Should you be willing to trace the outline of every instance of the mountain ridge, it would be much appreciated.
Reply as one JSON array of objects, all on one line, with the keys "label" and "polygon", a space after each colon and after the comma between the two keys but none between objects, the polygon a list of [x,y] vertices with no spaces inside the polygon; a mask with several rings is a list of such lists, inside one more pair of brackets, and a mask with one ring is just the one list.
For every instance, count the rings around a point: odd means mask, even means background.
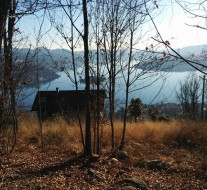
[{"label": "mountain ridge", "polygon": [[[53,49],[49,50],[41,47],[38,51],[39,53],[40,62],[47,68],[55,67],[55,63],[62,67],[62,65],[67,66],[69,69],[73,69],[72,68],[70,64],[72,62],[72,58],[71,51],[67,49]],[[174,49],[182,56],[187,59],[193,60],[197,61],[202,64],[207,65],[206,56],[207,58],[207,44],[202,45],[188,46],[181,48]],[[179,72],[192,71],[196,71],[193,67],[181,60],[173,60],[167,59],[162,63],[166,63],[162,65],[167,65],[167,67],[171,68],[170,72]],[[83,51],[75,51],[75,58],[77,67],[79,67],[83,65]],[[30,50],[26,48],[22,48],[21,50],[23,55],[27,53]],[[37,49],[30,49],[31,55],[33,55],[37,53]],[[160,70],[164,72],[166,66],[162,67],[161,65]],[[155,64],[159,63],[157,62],[152,59],[148,62],[157,63]],[[90,51],[95,55],[95,50]],[[200,59],[203,55],[205,59]],[[199,69],[204,69],[201,67],[199,67]],[[173,54],[175,53],[171,52],[169,52]],[[34,63],[32,64],[35,64],[35,60]],[[162,52],[161,55],[162,57]],[[158,58],[157,61],[159,60]]]}]

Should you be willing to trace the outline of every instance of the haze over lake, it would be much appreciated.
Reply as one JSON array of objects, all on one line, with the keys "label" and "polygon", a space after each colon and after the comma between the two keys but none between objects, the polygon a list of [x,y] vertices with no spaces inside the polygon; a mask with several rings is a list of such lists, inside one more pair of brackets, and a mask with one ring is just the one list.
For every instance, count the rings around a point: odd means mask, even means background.
[{"label": "haze over lake", "polygon": [[[153,81],[157,79],[159,79],[153,83],[153,84],[145,88],[131,92],[129,96],[129,100],[132,98],[141,98],[142,102],[146,104],[153,104],[161,102],[168,103],[175,103],[177,102],[176,95],[176,90],[178,89],[179,85],[179,81],[184,80],[188,76],[190,72],[173,72],[165,73],[167,72],[162,72],[160,73],[162,77],[160,79],[160,75],[152,77],[150,80]],[[59,72],[60,77],[59,78],[52,81],[41,86],[40,90],[56,90],[57,86],[60,90],[75,90],[75,86],[70,80],[65,73],[61,72]],[[117,84],[117,86],[116,99],[119,100],[119,107],[121,107],[121,100],[124,100],[125,96],[125,87],[124,83],[122,79],[118,79]],[[32,88],[28,88],[28,92],[34,91],[34,93],[26,98],[23,102],[24,105],[28,107],[28,109],[30,109],[35,97],[37,90],[38,89]],[[141,88],[146,85],[151,83],[150,82],[148,78],[147,80],[143,80],[137,81],[135,83],[132,87],[132,89],[136,89]],[[85,84],[83,84],[79,83],[79,88],[80,90],[85,88]],[[202,75],[198,72],[194,72],[198,75]]]}]

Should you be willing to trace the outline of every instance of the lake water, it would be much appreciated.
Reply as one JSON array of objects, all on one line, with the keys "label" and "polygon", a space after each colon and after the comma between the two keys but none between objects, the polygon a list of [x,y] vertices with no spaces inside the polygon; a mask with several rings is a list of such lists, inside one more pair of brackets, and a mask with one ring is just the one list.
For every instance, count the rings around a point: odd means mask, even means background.
[{"label": "lake water", "polygon": [[[176,91],[179,86],[179,81],[185,80],[185,79],[189,74],[189,72],[168,72],[170,73],[160,72],[159,74],[151,72],[150,74],[145,75],[135,82],[131,87],[132,92],[129,95],[129,99],[134,98],[139,98],[146,104],[153,104],[158,103],[162,101],[166,103],[173,102],[171,103],[177,102],[176,97]],[[61,90],[74,90],[75,88],[74,84],[68,78],[65,73],[61,72],[62,73],[57,73],[61,76],[59,78],[52,81],[41,86],[40,90],[55,90],[57,86]],[[117,88],[116,97],[119,107],[121,107],[125,96],[125,90],[124,79],[120,76],[117,82]],[[34,100],[37,90],[38,89],[33,88],[29,88],[26,90],[30,92],[33,91],[33,93],[23,100],[23,105],[27,107],[27,109],[31,109],[31,106]],[[139,90],[135,90],[143,87],[149,84],[156,80],[153,84],[148,87]],[[79,84],[79,89],[84,89],[85,84]],[[200,72],[196,72],[197,75],[202,75],[198,73]]]}]

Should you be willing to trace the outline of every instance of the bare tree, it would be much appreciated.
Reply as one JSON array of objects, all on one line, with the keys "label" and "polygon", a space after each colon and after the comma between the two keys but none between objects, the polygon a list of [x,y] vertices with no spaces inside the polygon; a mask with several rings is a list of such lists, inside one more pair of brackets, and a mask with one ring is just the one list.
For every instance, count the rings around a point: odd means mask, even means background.
[{"label": "bare tree", "polygon": [[117,76],[121,71],[121,67],[120,62],[123,55],[122,49],[124,46],[124,41],[125,37],[128,41],[128,31],[127,27],[129,26],[128,16],[129,12],[125,9],[123,1],[111,0],[110,1],[102,3],[102,14],[101,19],[102,27],[101,32],[102,38],[100,48],[101,48],[107,70],[107,74],[109,79],[108,85],[109,109],[109,113],[111,129],[111,144],[112,148],[115,148],[115,144],[114,137],[115,133],[114,128],[114,120],[115,104],[116,82]]},{"label": "bare tree", "polygon": [[[171,68],[164,64],[162,52],[158,53],[155,48],[152,44],[144,50],[138,49],[137,47],[141,42],[142,39],[146,37],[147,30],[144,30],[145,25],[148,21],[146,7],[150,10],[150,12],[156,11],[156,7],[154,3],[150,2],[140,1],[126,1],[125,6],[128,11],[128,22],[129,20],[128,28],[128,32],[129,42],[124,43],[126,50],[121,62],[121,70],[122,76],[124,80],[123,84],[125,85],[125,103],[122,139],[120,145],[120,149],[124,148],[125,142],[125,137],[127,121],[129,97],[130,93],[137,91],[138,92],[144,88],[148,87],[154,83],[158,80],[162,80],[162,75],[160,71],[170,71]],[[143,29],[145,32],[141,32]],[[155,58],[159,56],[156,60]]]},{"label": "bare tree", "polygon": [[184,116],[188,118],[195,119],[198,117],[199,106],[201,93],[201,88],[200,90],[201,84],[201,80],[194,74],[189,74],[191,75],[187,76],[185,81],[180,81],[180,84],[179,89],[177,92],[177,98],[180,103],[182,107],[182,111]]},{"label": "bare tree", "polygon": [[[13,39],[15,35],[20,33],[19,29],[15,27],[17,23],[24,15],[29,14],[33,14],[36,7],[37,2],[36,0],[28,2],[20,2],[16,0],[9,0],[5,1],[1,1],[0,5],[0,14],[1,12],[0,20],[1,24],[0,25],[0,71],[1,75],[0,88],[0,124],[1,140],[6,138],[7,142],[7,150],[12,151],[14,147],[16,140],[18,127],[17,110],[17,96],[20,91],[20,89],[26,82],[21,80],[25,78],[25,72],[29,71],[28,57],[30,49],[25,57],[25,60],[19,61],[17,59],[17,51],[14,47]],[[31,5],[35,5],[35,6],[31,8]],[[2,137],[5,135],[5,138]]]},{"label": "bare tree", "polygon": [[86,155],[90,155],[92,154],[91,141],[91,126],[90,109],[90,84],[89,67],[89,54],[88,37],[89,33],[88,28],[88,15],[87,6],[87,2],[86,0],[82,0],[83,6],[83,11],[84,29],[83,41],[84,43],[84,56],[85,74],[85,79],[86,87],[85,85],[86,97],[86,121],[85,126],[86,124],[85,139],[85,147],[84,152]]},{"label": "bare tree", "polygon": [[[53,67],[59,71],[64,72],[68,77],[71,82],[75,85],[75,88],[78,92],[79,88],[79,84],[78,86],[79,78],[77,69],[78,67],[78,59],[81,59],[82,55],[83,54],[79,55],[78,54],[76,50],[78,45],[82,39],[82,32],[76,26],[76,20],[78,20],[81,15],[80,14],[80,10],[76,8],[78,7],[79,9],[79,3],[77,3],[72,0],[68,1],[70,2],[65,2],[58,0],[57,4],[61,11],[62,9],[62,15],[58,14],[56,16],[56,11],[52,9],[53,10],[48,9],[49,11],[49,15],[51,24],[53,25],[67,46],[68,50],[64,49],[60,44],[58,44],[65,54],[65,61],[63,57],[62,58],[61,63],[55,60],[54,59],[49,50],[48,49],[48,54],[50,57],[52,61],[54,66]],[[82,126],[81,119],[81,117],[79,111],[77,113],[77,119],[79,124],[81,136],[82,144],[84,148],[85,145]],[[68,119],[72,119],[68,114],[66,117],[67,121]],[[64,6],[64,5],[68,5],[69,6]],[[53,12],[53,14],[50,13]],[[60,16],[60,21],[59,19]]]}]

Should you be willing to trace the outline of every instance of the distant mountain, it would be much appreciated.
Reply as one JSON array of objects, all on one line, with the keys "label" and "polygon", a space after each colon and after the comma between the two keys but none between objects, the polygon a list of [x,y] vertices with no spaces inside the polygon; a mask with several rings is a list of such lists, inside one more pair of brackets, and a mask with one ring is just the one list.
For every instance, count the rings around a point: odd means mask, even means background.
[{"label": "distant mountain", "polygon": [[[70,50],[62,49],[52,49],[50,50],[42,48],[38,48],[38,52],[36,48],[31,50],[27,49],[15,49],[16,55],[16,59],[20,59],[24,60],[27,54],[32,64],[32,65],[36,65],[38,60],[38,64],[47,69],[51,70],[51,68],[59,67],[59,69],[72,69],[72,56]],[[160,61],[162,58],[162,52],[160,55],[151,59],[146,62],[142,63],[137,64],[137,68],[148,70],[152,70],[159,71],[157,70],[166,71],[178,72],[191,71],[196,70],[191,66],[186,63],[182,60],[176,59],[171,58],[173,57],[166,56],[166,60]],[[207,65],[207,44],[203,44],[205,45],[190,46],[178,49],[175,50],[185,58],[189,59],[204,65]],[[76,66],[79,67],[83,65],[83,55],[84,55],[82,51],[75,51],[75,58]],[[137,60],[139,60],[139,56],[141,56],[141,53],[137,52]],[[128,51],[125,51],[125,59],[127,60]],[[95,56],[95,50],[90,53]],[[96,59],[95,58],[91,60],[95,63]],[[57,69],[54,69],[54,73],[58,71]],[[202,66],[198,68],[203,69]],[[101,58],[104,60],[104,57]]]},{"label": "distant mountain", "polygon": [[[15,59],[19,59],[24,60],[26,59],[26,57],[31,61],[33,65],[37,64],[37,63],[44,66],[45,67],[49,68],[54,67],[55,64],[61,64],[70,65],[71,62],[72,64],[72,58],[71,51],[64,49],[51,49],[51,50],[43,48],[33,49],[24,48],[20,49],[14,49],[14,55]],[[75,54],[75,59],[76,63],[78,66],[82,65],[82,63],[83,59],[79,57],[83,57],[83,52],[79,51],[76,51]]]},{"label": "distant mountain", "polygon": [[183,48],[177,49],[176,50],[177,52],[183,55],[185,55],[185,56],[193,53],[198,55],[199,54],[204,50],[207,51],[207,44],[204,44],[202,45],[188,46]]},{"label": "distant mountain", "polygon": [[46,54],[39,50],[29,49],[23,48],[25,49],[13,49],[14,71],[14,78],[19,87],[25,86],[26,87],[37,86],[38,82],[41,83],[46,83],[51,81],[59,77],[60,77],[52,67],[51,62],[47,57]]},{"label": "distant mountain", "polygon": [[[137,68],[145,70],[159,71],[178,72],[196,71],[196,68],[202,70],[207,70],[207,45],[200,45],[196,46],[190,46],[175,50],[178,54],[182,56],[183,59],[179,58],[179,57],[175,52],[171,51],[169,53],[175,56],[170,56],[168,52],[162,53],[164,52],[159,52],[150,59],[149,60],[142,63],[137,64]],[[191,61],[190,64],[184,59]]]},{"label": "distant mountain", "polygon": [[174,65],[172,71],[177,72],[194,71],[196,71],[195,67],[202,70],[207,70],[206,68],[201,65],[203,65],[207,67],[207,44],[202,45],[190,46],[189,46],[179,49],[176,50],[182,57],[188,60],[196,62],[191,64],[193,65],[189,65],[186,61],[180,59],[176,60],[173,60],[172,58],[172,63],[170,63]]}]

